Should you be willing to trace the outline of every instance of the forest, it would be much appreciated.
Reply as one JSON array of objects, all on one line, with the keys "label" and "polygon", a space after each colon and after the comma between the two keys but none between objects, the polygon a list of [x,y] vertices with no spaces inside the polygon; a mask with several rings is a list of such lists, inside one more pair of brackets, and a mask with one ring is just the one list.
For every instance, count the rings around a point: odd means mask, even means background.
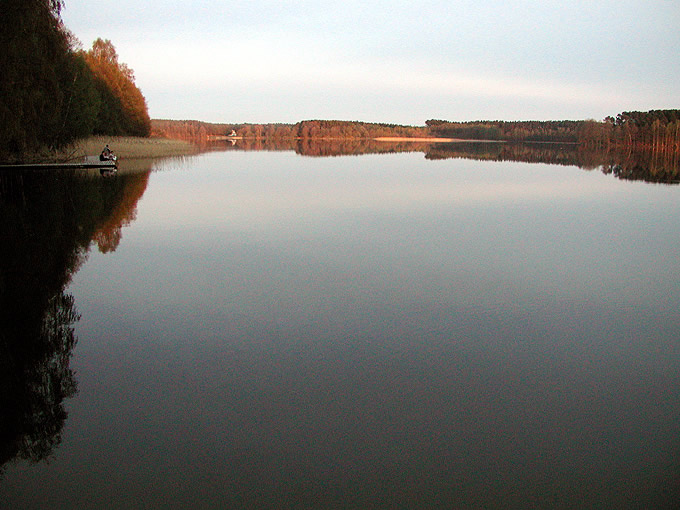
[{"label": "forest", "polygon": [[176,121],[172,120],[153,120],[152,122],[151,135],[170,138],[207,140],[226,136],[233,131],[239,137],[261,139],[304,139],[308,138],[317,139],[360,139],[390,136],[407,137],[418,137],[427,136],[427,127],[404,126],[393,124],[330,120],[307,120],[292,124],[273,123],[267,124],[236,124],[210,123],[193,120]]},{"label": "forest", "polygon": [[293,124],[279,123],[211,123],[192,120],[150,120],[145,97],[136,85],[133,71],[120,61],[112,41],[97,39],[87,51],[61,21],[62,0],[11,0],[5,3],[0,23],[0,74],[0,161],[17,161],[47,149],[55,149],[91,135],[111,135],[152,136],[187,139],[202,143],[235,134],[238,138],[264,140],[324,139],[329,140],[371,139],[382,137],[417,138],[431,137],[490,141],[571,143],[604,150],[621,149],[676,154],[680,152],[680,110],[626,111],[602,120],[520,121],[453,121],[430,119],[422,126],[408,126],[392,124],[333,120],[304,120]]},{"label": "forest", "polygon": [[149,136],[151,124],[145,98],[135,84],[133,71],[119,60],[112,41],[97,39],[90,50],[83,50],[79,41],[70,33],[61,20],[62,0],[11,0],[3,3],[3,14],[0,18],[0,71],[0,160],[20,160],[42,150],[62,147],[77,139],[96,134]]},{"label": "forest", "polygon": [[584,133],[581,142],[607,147],[624,147],[655,152],[670,153],[680,152],[680,110],[674,109],[672,110],[653,110],[646,112],[632,111],[620,113],[615,117],[607,117],[602,123],[592,124],[588,126],[591,132]]},{"label": "forest", "polygon": [[452,122],[441,120],[427,120],[426,125],[431,136],[470,140],[533,142],[537,141],[546,142],[575,143],[579,141],[579,135],[584,121],[490,121]]},{"label": "forest", "polygon": [[334,140],[371,139],[382,137],[417,138],[429,137],[484,141],[569,143],[607,150],[624,148],[657,152],[680,152],[680,110],[653,110],[646,112],[623,112],[614,117],[608,117],[602,121],[589,120],[535,121],[486,121],[456,122],[441,120],[427,120],[424,126],[407,126],[392,124],[331,120],[307,120],[292,124],[241,124],[209,123],[198,121],[153,120],[150,126],[153,136],[208,141],[223,138],[233,132],[238,138],[265,140],[301,139]]},{"label": "forest", "polygon": [[440,120],[428,120],[426,124],[431,135],[436,136],[474,140],[496,140],[500,141],[576,143],[590,147],[609,148],[627,148],[639,150],[650,150],[654,152],[680,152],[680,110],[652,110],[647,112],[633,111],[620,113],[615,117],[608,117],[601,122],[593,120],[573,121],[519,121],[515,122],[499,121],[452,122]]}]

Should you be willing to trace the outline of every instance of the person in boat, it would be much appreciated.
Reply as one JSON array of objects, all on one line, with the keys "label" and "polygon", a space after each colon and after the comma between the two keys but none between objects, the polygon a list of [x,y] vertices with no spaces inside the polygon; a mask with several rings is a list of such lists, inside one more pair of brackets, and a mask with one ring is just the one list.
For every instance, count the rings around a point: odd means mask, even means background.
[{"label": "person in boat", "polygon": [[112,152],[107,144],[100,154],[100,160],[102,161],[113,160],[114,158],[113,152]]}]

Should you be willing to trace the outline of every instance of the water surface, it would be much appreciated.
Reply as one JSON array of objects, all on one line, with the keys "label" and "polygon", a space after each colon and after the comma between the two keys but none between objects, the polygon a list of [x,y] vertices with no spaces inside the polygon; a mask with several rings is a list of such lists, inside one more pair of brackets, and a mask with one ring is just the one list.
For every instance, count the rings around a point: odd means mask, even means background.
[{"label": "water surface", "polygon": [[81,317],[73,326],[77,340],[70,362],[79,392],[64,401],[68,417],[49,462],[14,461],[6,465],[0,493],[15,508],[115,506],[294,507],[662,507],[676,501],[680,471],[680,226],[680,195],[677,186],[627,181],[570,166],[456,159],[425,159],[422,153],[373,154],[358,157],[312,158],[289,152],[219,152],[159,165],[117,194],[118,212],[92,230],[94,242],[65,289]]}]

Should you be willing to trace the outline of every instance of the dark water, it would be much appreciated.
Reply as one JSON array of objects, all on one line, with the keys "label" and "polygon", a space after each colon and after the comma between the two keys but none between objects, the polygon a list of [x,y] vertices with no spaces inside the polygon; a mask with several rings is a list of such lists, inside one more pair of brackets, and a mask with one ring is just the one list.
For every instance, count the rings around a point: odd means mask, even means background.
[{"label": "dark water", "polygon": [[[58,331],[41,343],[25,337],[23,345],[50,345],[41,359],[33,348],[5,347],[4,369],[24,360],[19,375],[3,379],[7,420],[0,497],[7,508],[186,507],[341,508],[662,508],[675,506],[680,491],[680,187],[627,180],[570,166],[456,159],[430,160],[420,152],[316,159],[289,152],[213,152],[178,163],[156,164],[156,171],[57,185],[60,192],[26,193],[27,182],[5,184],[4,214],[25,230],[4,232],[5,239],[21,240],[2,252],[4,298],[6,339],[28,329]],[[38,297],[32,284],[54,280]],[[63,204],[41,213],[54,195]]]}]

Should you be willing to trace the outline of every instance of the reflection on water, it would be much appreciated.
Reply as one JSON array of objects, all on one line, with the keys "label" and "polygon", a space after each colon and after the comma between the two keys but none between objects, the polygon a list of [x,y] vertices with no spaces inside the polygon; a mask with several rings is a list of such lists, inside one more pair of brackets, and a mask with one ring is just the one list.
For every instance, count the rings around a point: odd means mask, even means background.
[{"label": "reflection on water", "polygon": [[599,169],[606,174],[613,174],[619,179],[671,184],[680,183],[680,153],[664,153],[596,150],[581,146],[565,144],[523,144],[461,143],[459,144],[437,144],[428,149],[425,158],[434,159],[460,158],[497,161],[511,161],[531,163],[543,163],[578,167],[587,170]]},{"label": "reflection on water", "polygon": [[69,365],[72,351],[76,343],[73,326],[79,318],[73,296],[65,292],[73,274],[85,260],[91,242],[95,241],[102,252],[113,252],[121,240],[121,227],[134,218],[134,206],[146,188],[149,171],[107,180],[69,172],[10,171],[0,175],[0,346],[0,382],[2,418],[0,428],[0,468],[11,459],[18,458],[40,461],[49,458],[61,440],[61,433],[67,414],[64,408],[64,400],[75,395],[77,384]]},{"label": "reflection on water", "polygon": [[304,156],[338,156],[416,152],[424,153],[426,159],[435,160],[462,158],[485,161],[504,161],[574,166],[587,170],[599,169],[606,174],[612,174],[622,180],[638,180],[657,183],[676,184],[680,182],[680,153],[633,152],[629,151],[595,149],[575,144],[545,143],[511,143],[477,142],[436,143],[426,142],[393,142],[370,139],[349,139],[327,140],[305,139],[296,140],[258,139],[240,139],[229,142],[212,142],[201,146],[205,150],[256,150],[293,151]]},{"label": "reflection on water", "polygon": [[[3,217],[2,248],[3,406],[13,410],[3,425],[3,460],[53,458],[51,463],[6,462],[0,497],[12,507],[392,508],[523,507],[660,508],[676,502],[680,477],[680,275],[677,187],[627,182],[570,167],[554,147],[516,148],[494,144],[461,151],[461,146],[419,148],[417,155],[402,145],[339,148],[377,153],[359,158],[307,158],[303,154],[331,154],[331,148],[299,146],[285,152],[238,150],[238,145],[186,160],[185,168],[85,180],[30,174],[13,183],[0,179]],[[513,149],[517,159],[564,161],[562,167],[508,161]]]}]

